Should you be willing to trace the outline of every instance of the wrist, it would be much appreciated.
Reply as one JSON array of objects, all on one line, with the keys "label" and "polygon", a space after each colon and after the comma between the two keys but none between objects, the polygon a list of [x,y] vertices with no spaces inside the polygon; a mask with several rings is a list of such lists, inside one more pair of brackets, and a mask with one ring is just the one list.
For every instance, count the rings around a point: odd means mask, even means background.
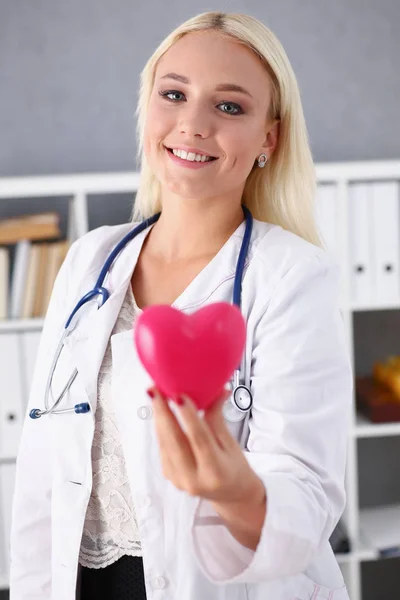
[{"label": "wrist", "polygon": [[266,516],[267,504],[266,492],[264,484],[258,476],[254,473],[254,478],[246,489],[246,493],[241,500],[217,502],[213,502],[213,507],[222,519],[232,534],[239,542],[255,551],[259,541]]}]

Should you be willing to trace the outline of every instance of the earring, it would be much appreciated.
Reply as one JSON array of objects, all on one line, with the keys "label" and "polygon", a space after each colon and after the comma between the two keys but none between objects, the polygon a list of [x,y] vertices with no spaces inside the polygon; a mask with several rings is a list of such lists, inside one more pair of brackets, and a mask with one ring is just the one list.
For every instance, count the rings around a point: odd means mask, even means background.
[{"label": "earring", "polygon": [[259,155],[258,160],[258,167],[262,168],[265,167],[266,164],[268,160],[268,156],[264,153],[263,153]]}]

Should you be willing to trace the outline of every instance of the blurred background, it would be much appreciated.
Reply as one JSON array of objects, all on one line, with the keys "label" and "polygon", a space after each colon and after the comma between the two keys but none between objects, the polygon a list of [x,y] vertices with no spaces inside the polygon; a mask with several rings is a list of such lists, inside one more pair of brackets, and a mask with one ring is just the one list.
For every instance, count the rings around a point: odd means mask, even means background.
[{"label": "blurred background", "polygon": [[0,351],[1,359],[0,430],[0,600],[8,598],[8,534],[16,452],[38,340],[52,284],[70,242],[90,228],[129,221],[137,178],[135,127],[134,116],[141,68],[169,31],[191,16],[209,10],[242,11],[260,19],[275,32],[285,48],[298,79],[320,185],[317,215],[326,244],[340,264],[342,277],[342,306],[355,370],[358,407],[349,439],[348,509],[332,540],[353,600],[398,600],[400,585],[400,400],[397,394],[400,317],[399,235],[400,125],[400,72],[398,68],[400,9],[399,0],[279,0],[218,1],[106,0],[0,0]]}]

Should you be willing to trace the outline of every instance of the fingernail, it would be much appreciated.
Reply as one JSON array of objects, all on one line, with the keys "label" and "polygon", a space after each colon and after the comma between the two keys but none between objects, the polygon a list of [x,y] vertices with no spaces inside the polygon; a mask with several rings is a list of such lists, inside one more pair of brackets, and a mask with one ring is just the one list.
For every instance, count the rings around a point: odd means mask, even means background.
[{"label": "fingernail", "polygon": [[147,391],[148,396],[152,399],[154,399],[155,395],[155,393],[153,389],[151,388],[150,387]]},{"label": "fingernail", "polygon": [[185,403],[185,401],[183,397],[181,396],[179,396],[176,401],[178,405],[182,407]]}]

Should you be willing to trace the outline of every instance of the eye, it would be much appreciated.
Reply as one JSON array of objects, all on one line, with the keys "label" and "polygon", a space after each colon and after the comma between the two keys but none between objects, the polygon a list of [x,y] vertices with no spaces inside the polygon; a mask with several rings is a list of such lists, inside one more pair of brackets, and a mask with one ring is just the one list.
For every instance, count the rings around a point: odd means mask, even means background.
[{"label": "eye", "polygon": [[[160,91],[159,94],[160,96],[164,97],[170,101],[173,102],[179,101],[180,99],[181,98],[176,98],[176,96],[184,96],[182,93],[176,90],[168,90],[166,91]],[[171,98],[168,96],[175,96],[175,98]]]},{"label": "eye", "polygon": [[224,106],[228,107],[229,110],[225,110],[221,111],[227,114],[236,115],[243,114],[243,111],[240,105],[230,102],[223,102],[218,105],[219,106]]}]

